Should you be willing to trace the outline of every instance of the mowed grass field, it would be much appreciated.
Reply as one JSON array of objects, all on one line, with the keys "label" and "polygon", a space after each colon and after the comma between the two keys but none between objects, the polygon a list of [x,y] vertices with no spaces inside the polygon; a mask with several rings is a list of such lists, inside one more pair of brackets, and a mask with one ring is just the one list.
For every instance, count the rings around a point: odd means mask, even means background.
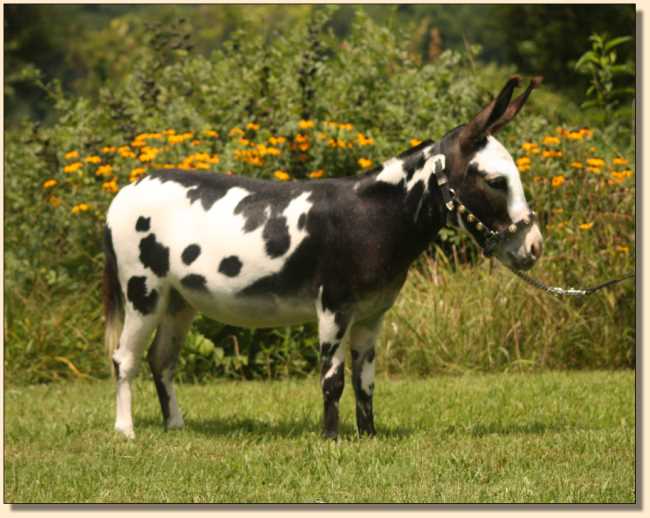
[{"label": "mowed grass field", "polygon": [[341,402],[342,435],[336,443],[320,438],[321,398],[317,379],[259,382],[216,381],[206,385],[180,385],[177,392],[186,417],[186,429],[164,433],[153,383],[141,375],[134,392],[136,439],[128,442],[113,433],[114,389],[111,381],[96,381],[9,388],[5,389],[4,501],[8,503],[61,503],[84,502],[142,503],[530,503],[635,503],[635,378],[633,370],[606,372],[555,372],[535,374],[472,374],[413,380],[377,379],[376,402],[377,438],[356,438],[353,396],[349,380]]}]

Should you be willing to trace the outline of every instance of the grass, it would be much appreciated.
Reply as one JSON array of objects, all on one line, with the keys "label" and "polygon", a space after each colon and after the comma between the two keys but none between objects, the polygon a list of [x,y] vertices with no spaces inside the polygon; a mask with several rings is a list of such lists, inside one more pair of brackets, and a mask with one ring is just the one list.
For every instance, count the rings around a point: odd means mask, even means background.
[{"label": "grass", "polygon": [[346,503],[512,503],[635,503],[635,378],[633,370],[602,372],[550,372],[538,374],[495,374],[408,380],[378,379],[376,394],[378,437],[358,439],[354,431],[353,400],[349,382],[341,403],[342,428],[339,442],[326,441],[319,436],[321,401],[316,378],[275,382],[215,382],[203,385],[180,385],[177,392],[186,417],[185,430],[164,433],[153,384],[144,377],[136,383],[134,396],[136,441],[125,441],[112,432],[114,405],[113,383],[106,381],[87,381],[9,388],[5,392],[5,432],[4,501],[14,503],[132,502],[289,503],[337,502]]}]

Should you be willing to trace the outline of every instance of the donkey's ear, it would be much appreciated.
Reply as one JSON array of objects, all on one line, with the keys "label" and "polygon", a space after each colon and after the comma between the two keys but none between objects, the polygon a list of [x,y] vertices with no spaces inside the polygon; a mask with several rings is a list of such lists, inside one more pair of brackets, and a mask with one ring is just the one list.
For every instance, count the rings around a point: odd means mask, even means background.
[{"label": "donkey's ear", "polygon": [[496,133],[504,126],[513,119],[525,103],[532,90],[538,87],[543,80],[543,76],[537,76],[532,78],[526,90],[517,98],[511,102],[504,113],[497,122],[493,124],[489,130],[492,133]]},{"label": "donkey's ear", "polygon": [[513,76],[508,81],[494,100],[486,106],[468,123],[464,127],[461,131],[459,138],[461,149],[464,153],[470,153],[475,150],[477,144],[486,137],[491,126],[500,119],[508,107],[514,90],[518,85],[520,81],[520,76]]}]

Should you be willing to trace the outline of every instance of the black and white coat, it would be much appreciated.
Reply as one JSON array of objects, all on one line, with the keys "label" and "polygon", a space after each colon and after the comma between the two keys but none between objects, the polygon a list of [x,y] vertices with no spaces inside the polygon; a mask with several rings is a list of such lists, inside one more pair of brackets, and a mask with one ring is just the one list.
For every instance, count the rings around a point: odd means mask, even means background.
[{"label": "black and white coat", "polygon": [[[357,426],[360,433],[375,434],[372,403],[375,366],[375,344],[383,316],[396,299],[411,263],[423,252],[448,219],[434,173],[443,169],[465,204],[495,230],[519,220],[528,210],[517,168],[507,150],[490,134],[516,114],[531,89],[510,104],[510,96],[519,79],[512,78],[496,99],[471,122],[450,132],[438,142],[426,141],[368,173],[344,178],[283,183],[201,172],[172,170],[156,172],[122,189],[109,207],[105,232],[106,264],[105,273],[106,341],[117,375],[117,431],[133,438],[130,382],[137,373],[139,361],[155,330],[155,337],[148,356],[167,429],[184,425],[172,383],[175,365],[186,334],[197,311],[226,324],[259,328],[317,321],[319,331],[325,436],[336,437],[338,430],[338,403],[344,387],[344,339],[349,342],[352,360],[352,383],[356,399]],[[495,254],[503,261],[518,268],[529,268],[541,253],[541,236],[536,224],[506,242]]]}]

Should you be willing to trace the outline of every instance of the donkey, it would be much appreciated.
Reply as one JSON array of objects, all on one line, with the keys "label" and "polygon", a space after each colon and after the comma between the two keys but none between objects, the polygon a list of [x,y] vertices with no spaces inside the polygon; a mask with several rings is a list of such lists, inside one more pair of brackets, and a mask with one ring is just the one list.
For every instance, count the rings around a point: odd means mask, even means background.
[{"label": "donkey", "polygon": [[179,352],[197,311],[226,324],[256,328],[291,325],[317,321],[320,347],[320,381],[324,402],[323,435],[329,438],[338,437],[339,402],[344,386],[344,343],[350,343],[358,434],[374,435],[373,400],[376,341],[385,312],[392,306],[406,278],[409,267],[446,224],[466,228],[481,246],[513,270],[528,270],[542,254],[542,236],[527,203],[515,161],[494,134],[517,114],[541,78],[534,78],[522,94],[512,101],[513,92],[521,79],[515,75],[471,121],[448,132],[439,142],[425,141],[364,174],[341,178],[283,183],[193,171],[169,170],[154,172],[123,188],[110,204],[104,236],[105,253],[104,300],[106,319],[106,346],[113,363],[117,385],[115,429],[130,439],[134,437],[131,407],[131,383],[137,373],[141,358],[154,330],[156,335],[147,355],[158,395],[166,430],[184,426],[172,382]]}]

